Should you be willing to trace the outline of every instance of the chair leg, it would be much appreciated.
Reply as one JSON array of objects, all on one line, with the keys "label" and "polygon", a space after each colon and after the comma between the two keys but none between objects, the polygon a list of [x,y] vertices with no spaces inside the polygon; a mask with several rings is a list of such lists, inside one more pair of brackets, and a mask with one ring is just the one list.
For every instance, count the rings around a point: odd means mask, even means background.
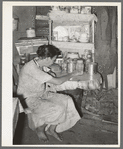
[{"label": "chair leg", "polygon": [[27,114],[28,122],[28,124],[29,128],[33,130],[34,132],[36,129],[34,123],[32,119],[32,114],[31,113]]}]

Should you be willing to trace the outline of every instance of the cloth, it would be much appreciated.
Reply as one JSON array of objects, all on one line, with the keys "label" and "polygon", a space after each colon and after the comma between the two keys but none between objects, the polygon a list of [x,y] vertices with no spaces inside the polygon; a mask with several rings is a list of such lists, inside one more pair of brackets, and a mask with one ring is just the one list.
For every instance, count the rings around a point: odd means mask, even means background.
[{"label": "cloth", "polygon": [[54,92],[66,90],[74,90],[78,88],[80,89],[87,90],[93,90],[100,89],[100,85],[102,82],[101,77],[99,81],[98,79],[93,80],[79,81],[67,81],[60,85],[56,85],[48,83],[46,85],[47,90]]},{"label": "cloth", "polygon": [[[43,125],[43,124],[47,124],[46,130],[51,125],[57,125],[56,130],[58,132],[62,132],[70,128],[76,124],[76,123],[80,118],[80,116],[77,111],[74,105],[72,98],[69,96],[61,94],[58,94],[57,92],[49,90],[47,90],[46,82],[51,79],[52,79],[52,76],[44,72],[35,64],[33,60],[32,60],[26,64],[25,65],[21,70],[19,77],[18,89],[17,91],[19,96],[23,96],[23,100],[24,100],[28,108],[30,108],[32,113],[31,113],[33,124],[34,122],[34,126],[32,129],[36,128]],[[42,66],[45,66],[45,61],[42,61]]]}]

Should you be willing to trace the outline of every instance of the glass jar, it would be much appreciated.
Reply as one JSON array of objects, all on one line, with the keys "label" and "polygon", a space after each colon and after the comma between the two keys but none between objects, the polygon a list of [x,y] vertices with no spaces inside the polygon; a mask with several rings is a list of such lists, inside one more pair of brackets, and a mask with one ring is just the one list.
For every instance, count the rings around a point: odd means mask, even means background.
[{"label": "glass jar", "polygon": [[20,64],[23,65],[26,63],[26,56],[24,54],[20,59]]},{"label": "glass jar", "polygon": [[76,65],[74,59],[69,59],[68,63],[67,64],[67,72],[70,73],[74,72],[76,68]]},{"label": "glass jar", "polygon": [[67,69],[67,61],[63,61],[62,64],[62,71],[65,71],[66,73]]},{"label": "glass jar", "polygon": [[92,61],[92,59],[88,58],[87,60],[86,58],[85,65],[85,72],[88,72],[88,67],[89,65]]},{"label": "glass jar", "polygon": [[76,66],[76,70],[79,72],[83,72],[84,64],[83,65],[83,60],[79,59],[81,60],[77,60]]}]

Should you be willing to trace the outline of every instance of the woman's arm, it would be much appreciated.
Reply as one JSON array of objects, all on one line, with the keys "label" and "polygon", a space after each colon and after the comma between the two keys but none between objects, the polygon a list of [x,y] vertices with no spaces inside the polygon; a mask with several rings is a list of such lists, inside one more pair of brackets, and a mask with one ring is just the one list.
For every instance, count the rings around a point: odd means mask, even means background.
[{"label": "woman's arm", "polygon": [[72,73],[70,73],[67,75],[60,77],[54,77],[50,80],[46,82],[49,83],[51,83],[57,85],[59,85],[69,80],[71,79],[69,78],[71,78],[78,75],[82,75],[82,73],[76,72]]}]

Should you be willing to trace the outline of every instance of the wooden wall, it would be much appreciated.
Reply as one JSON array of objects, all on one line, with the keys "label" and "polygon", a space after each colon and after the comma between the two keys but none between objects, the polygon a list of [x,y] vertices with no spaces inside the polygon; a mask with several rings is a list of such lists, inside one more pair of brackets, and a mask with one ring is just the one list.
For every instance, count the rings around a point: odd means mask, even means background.
[{"label": "wooden wall", "polygon": [[15,41],[16,43],[17,41],[20,37],[26,37],[26,29],[31,27],[35,27],[35,23],[36,7],[34,6],[14,6],[13,9],[13,17],[15,18],[19,18],[18,28],[17,32],[16,29],[13,33],[13,58],[14,64],[16,64],[20,61],[18,53],[14,45]]}]

